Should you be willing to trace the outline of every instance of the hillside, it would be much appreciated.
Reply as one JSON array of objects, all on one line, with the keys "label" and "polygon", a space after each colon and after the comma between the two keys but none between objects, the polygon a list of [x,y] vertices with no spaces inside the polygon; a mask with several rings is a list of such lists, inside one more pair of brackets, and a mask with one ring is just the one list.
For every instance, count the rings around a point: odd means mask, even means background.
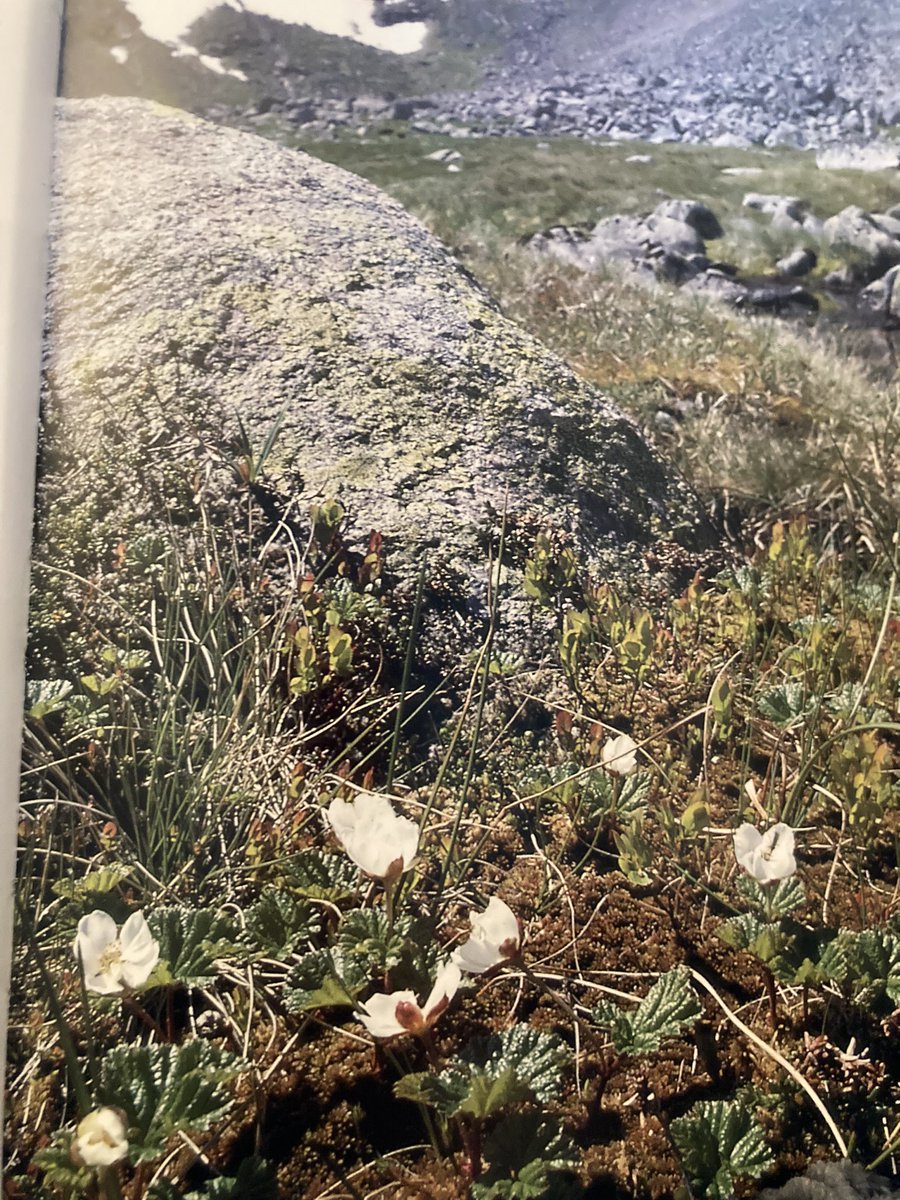
[{"label": "hillside", "polygon": [[787,0],[763,0],[749,7],[730,0],[681,0],[668,4],[630,0],[504,0],[488,7],[471,0],[419,0],[415,5],[377,5],[373,13],[382,23],[429,17],[432,30],[422,51],[402,55],[224,5],[206,12],[185,38],[216,70],[145,36],[121,0],[73,0],[67,13],[70,42],[91,52],[74,54],[66,94],[134,94],[176,103],[199,113],[223,104],[236,113],[248,109],[283,110],[291,121],[327,132],[373,115],[409,117],[414,109],[392,107],[399,98],[428,98],[427,121],[436,129],[462,126],[475,133],[603,135],[670,141],[816,145],[869,140],[900,122],[900,90],[894,65],[900,34],[900,9],[886,0]]}]

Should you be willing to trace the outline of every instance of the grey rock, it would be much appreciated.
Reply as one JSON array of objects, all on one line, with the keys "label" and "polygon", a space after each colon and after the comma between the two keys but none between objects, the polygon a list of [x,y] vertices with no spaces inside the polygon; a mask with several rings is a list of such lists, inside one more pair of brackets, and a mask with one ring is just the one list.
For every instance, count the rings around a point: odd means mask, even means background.
[{"label": "grey rock", "polygon": [[858,206],[849,206],[824,222],[823,234],[830,246],[851,251],[864,260],[863,266],[870,279],[878,276],[900,261],[900,240],[885,232],[870,214]]},{"label": "grey rock", "polygon": [[809,207],[808,202],[800,198],[778,194],[749,192],[745,195],[742,202],[743,206],[773,216],[777,214],[789,217],[798,223],[802,223]]},{"label": "grey rock", "polygon": [[694,226],[675,217],[664,215],[657,210],[644,220],[643,227],[649,236],[649,241],[657,243],[664,249],[687,255],[704,253],[705,247],[704,240]]},{"label": "grey rock", "polygon": [[868,1173],[860,1166],[846,1162],[818,1162],[811,1165],[805,1174],[790,1180],[781,1187],[764,1189],[759,1193],[758,1200],[883,1200],[900,1195],[883,1177]]},{"label": "grey rock", "polygon": [[878,107],[880,121],[885,125],[900,125],[900,90],[891,95],[883,97],[879,102]]},{"label": "grey rock", "polygon": [[875,213],[870,215],[873,223],[883,232],[895,238],[900,238],[900,217],[890,215],[889,213]]},{"label": "grey rock", "polygon": [[882,317],[888,323],[900,322],[900,264],[890,269],[884,276],[870,284],[861,291],[859,297],[860,304]]},{"label": "grey rock", "polygon": [[814,251],[809,248],[800,247],[778,261],[776,267],[780,274],[793,277],[801,277],[806,275],[816,267],[818,259]]},{"label": "grey rock", "polygon": [[654,211],[653,217],[671,218],[692,227],[702,239],[714,240],[724,236],[724,232],[716,216],[709,207],[699,201],[680,199],[673,199],[662,202]]},{"label": "grey rock", "polygon": [[[330,164],[265,140],[134,99],[103,98],[60,103],[46,346],[47,409],[66,460],[80,462],[85,489],[104,489],[105,503],[135,530],[165,523],[165,515],[146,508],[142,471],[205,480],[210,491],[226,497],[233,486],[233,442],[242,432],[257,448],[280,422],[266,479],[299,510],[324,497],[337,494],[349,512],[351,537],[382,531],[394,569],[412,575],[424,552],[468,580],[485,571],[483,521],[508,506],[510,520],[568,529],[579,552],[606,572],[642,571],[644,550],[670,538],[695,551],[713,542],[699,501],[607,398],[505,317],[445,248],[397,203],[369,183]],[[134,462],[138,447],[145,447],[146,464]]]}]

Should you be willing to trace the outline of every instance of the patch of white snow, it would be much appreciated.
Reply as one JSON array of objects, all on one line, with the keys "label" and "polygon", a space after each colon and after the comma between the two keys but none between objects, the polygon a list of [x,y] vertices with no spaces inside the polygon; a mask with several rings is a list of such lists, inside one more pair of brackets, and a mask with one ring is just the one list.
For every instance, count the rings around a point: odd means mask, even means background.
[{"label": "patch of white snow", "polygon": [[237,9],[244,7],[249,12],[267,16],[287,23],[308,25],[320,32],[351,38],[377,48],[400,54],[411,53],[422,48],[428,28],[425,22],[405,22],[381,28],[373,22],[373,0],[245,0],[243,6],[234,0],[126,0],[127,6],[140,23],[146,35],[166,43],[179,44],[190,26],[204,13],[222,4]]}]

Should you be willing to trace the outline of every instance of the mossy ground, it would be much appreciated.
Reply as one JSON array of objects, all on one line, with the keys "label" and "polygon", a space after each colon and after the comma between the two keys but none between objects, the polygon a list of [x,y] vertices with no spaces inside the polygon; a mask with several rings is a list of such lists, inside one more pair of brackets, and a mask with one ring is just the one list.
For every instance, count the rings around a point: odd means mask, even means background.
[{"label": "mossy ground", "polygon": [[[512,241],[538,225],[589,218],[593,209],[652,208],[657,188],[698,197],[699,163],[781,162],[781,186],[831,210],[853,201],[882,208],[886,180],[855,175],[834,185],[796,158],[654,147],[659,175],[614,175],[622,149],[467,141],[460,175],[421,160],[436,142],[404,140],[313,147],[374,175],[449,238],[509,311],[626,406],[725,515],[736,509],[734,569],[674,595],[614,593],[557,545],[525,546],[536,625],[556,627],[558,642],[495,648],[502,630],[485,630],[485,653],[448,668],[409,589],[396,589],[377,540],[344,546],[339,511],[291,528],[294,545],[272,547],[264,465],[234,453],[240,520],[229,525],[192,495],[193,558],[180,542],[119,548],[113,569],[55,582],[60,601],[41,604],[40,670],[58,675],[28,717],[19,892],[34,940],[20,939],[13,987],[8,1150],[10,1196],[50,1198],[66,1194],[31,1158],[54,1132],[74,1125],[73,1106],[33,945],[49,965],[82,1062],[116,1044],[205,1038],[246,1056],[231,1116],[188,1148],[174,1139],[164,1172],[181,1195],[259,1151],[275,1165],[281,1197],[465,1197],[472,1191],[467,1148],[392,1091],[400,1074],[427,1067],[418,1042],[375,1048],[345,1007],[289,1012],[286,981],[309,945],[223,964],[212,983],[145,992],[137,1006],[86,1007],[70,953],[75,920],[88,907],[220,906],[243,915],[267,886],[290,892],[291,865],[322,848],[341,854],[323,825],[321,806],[360,787],[388,792],[410,817],[430,813],[405,903],[418,915],[434,913],[434,940],[445,952],[466,936],[468,911],[499,894],[525,923],[525,961],[543,984],[513,968],[475,980],[436,1027],[438,1054],[450,1058],[471,1035],[523,1023],[559,1035],[570,1053],[560,1093],[545,1109],[577,1148],[571,1195],[656,1200],[686,1185],[670,1127],[697,1101],[739,1098],[761,1123],[773,1162],[764,1179],[739,1179],[741,1197],[841,1151],[819,1110],[775,1056],[784,1057],[820,1100],[855,1160],[889,1174],[897,1148],[898,791],[896,393],[888,362],[851,355],[809,330],[750,320],[612,275],[593,279],[527,258]],[[760,826],[779,819],[794,825],[804,898],[775,940],[738,947],[728,921],[749,907],[729,835],[743,819]],[[614,1056],[607,1034],[581,1026],[604,989],[639,997],[659,973],[679,965],[703,977],[701,1021],[644,1059]],[[640,801],[601,766],[603,741],[625,731],[641,744]],[[381,886],[361,880],[327,912],[313,942],[330,945],[349,903],[383,913]],[[877,934],[883,957],[828,965],[809,935],[831,940]],[[116,862],[133,870],[105,893],[59,887]],[[453,604],[469,581],[425,577],[426,605]],[[746,181],[717,174],[712,206],[735,213]],[[126,1200],[143,1198],[148,1173],[121,1171]],[[75,540],[91,534],[93,509],[70,515]],[[367,989],[384,987],[384,970],[372,970]],[[118,612],[118,634],[98,632]]]}]

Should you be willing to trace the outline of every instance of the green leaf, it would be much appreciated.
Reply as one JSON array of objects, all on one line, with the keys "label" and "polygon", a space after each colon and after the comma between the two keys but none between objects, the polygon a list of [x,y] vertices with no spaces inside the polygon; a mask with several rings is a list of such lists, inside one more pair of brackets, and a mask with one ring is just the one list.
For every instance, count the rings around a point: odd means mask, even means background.
[{"label": "green leaf", "polygon": [[519,1025],[501,1034],[473,1039],[458,1056],[438,1075],[426,1074],[407,1076],[395,1087],[397,1096],[430,1105],[447,1117],[464,1113],[482,1121],[505,1107],[531,1099],[546,1103],[555,1097],[559,1088],[562,1071],[570,1055],[559,1038],[533,1029],[526,1025]]},{"label": "green leaf", "polygon": [[303,851],[280,866],[278,883],[300,897],[325,900],[335,903],[346,900],[358,892],[359,870],[346,855],[326,854],[314,848]]},{"label": "green leaf", "polygon": [[520,1111],[506,1115],[484,1141],[484,1157],[489,1165],[480,1180],[472,1185],[472,1194],[475,1200],[558,1200],[579,1194],[577,1183],[566,1176],[576,1168],[578,1157],[570,1140],[559,1127],[542,1113]]},{"label": "green leaf", "polygon": [[278,957],[297,951],[298,947],[305,946],[319,933],[321,924],[319,914],[309,902],[281,889],[272,887],[264,889],[258,901],[247,910],[245,927],[246,933],[264,954],[271,957]]},{"label": "green leaf", "polygon": [[689,982],[689,976],[682,967],[663,974],[633,1012],[628,1012],[607,1000],[596,1007],[592,1016],[598,1025],[609,1029],[614,1048],[619,1054],[638,1055],[655,1052],[665,1040],[679,1036],[685,1026],[694,1023],[701,1014],[701,1007]]},{"label": "green leaf", "polygon": [[342,919],[337,938],[337,945],[344,959],[352,958],[367,967],[370,974],[376,972],[383,974],[409,956],[411,923],[408,918],[398,916],[392,929],[384,909],[354,909],[346,913]]},{"label": "green leaf", "polygon": [[803,884],[796,876],[779,881],[773,889],[771,885],[764,885],[748,875],[742,875],[738,882],[738,889],[756,910],[770,919],[787,916],[805,903],[806,897]]},{"label": "green leaf", "polygon": [[40,1170],[43,1177],[42,1181],[45,1189],[40,1195],[46,1195],[48,1191],[54,1195],[61,1195],[68,1200],[89,1195],[92,1182],[95,1178],[95,1171],[77,1166],[71,1158],[70,1149],[75,1130],[55,1132],[49,1145],[38,1150],[31,1160],[32,1166]]},{"label": "green leaf", "polygon": [[167,969],[151,977],[162,983],[174,981],[193,986],[204,986],[214,981],[218,974],[216,960],[238,957],[246,958],[248,948],[242,944],[239,931],[233,919],[211,909],[162,908],[148,914],[148,925],[160,944],[161,962],[165,963]]},{"label": "green leaf", "polygon": [[776,923],[767,923],[754,914],[746,913],[723,922],[715,930],[716,936],[732,948],[749,952],[768,965],[785,947],[785,941],[780,925]]},{"label": "green leaf", "polygon": [[436,1109],[445,1116],[451,1116],[460,1112],[470,1089],[471,1074],[453,1062],[438,1075],[428,1072],[415,1072],[404,1076],[394,1085],[394,1092],[397,1098],[423,1104]]},{"label": "green leaf", "polygon": [[765,1141],[763,1131],[752,1112],[740,1100],[729,1101],[699,1101],[685,1116],[672,1121],[670,1127],[671,1135],[695,1194],[713,1200],[731,1200],[734,1179],[744,1176],[757,1179],[774,1164],[774,1158]]},{"label": "green leaf", "polygon": [[284,993],[285,1002],[290,1011],[302,1012],[324,1007],[353,1007],[358,996],[369,983],[370,977],[368,965],[351,956],[343,957],[339,951],[321,948],[305,955],[293,968],[288,978]]},{"label": "green leaf", "polygon": [[52,885],[53,892],[60,898],[84,902],[93,901],[98,897],[110,893],[132,874],[132,868],[121,864],[113,864],[90,872],[77,879],[61,879]]},{"label": "green leaf", "polygon": [[71,682],[64,680],[30,680],[26,686],[26,715],[35,720],[41,720],[47,716],[66,707],[68,697],[72,690]]},{"label": "green leaf", "polygon": [[193,1190],[185,1195],[167,1180],[160,1180],[147,1191],[147,1200],[278,1200],[277,1178],[274,1169],[257,1156],[242,1161],[236,1176],[221,1176],[207,1182],[202,1190]]},{"label": "green leaf", "polygon": [[834,956],[842,955],[842,975],[835,976],[850,986],[856,1001],[868,1005],[873,1005],[883,1001],[885,997],[895,1006],[900,1002],[900,937],[887,929],[872,929],[857,933],[841,931]]},{"label": "green leaf", "polygon": [[810,715],[814,711],[816,703],[814,698],[805,698],[803,685],[796,681],[789,681],[770,690],[757,699],[757,708],[760,713],[782,727],[788,727]]},{"label": "green leaf", "polygon": [[232,1101],[225,1084],[240,1071],[240,1061],[233,1055],[206,1042],[194,1041],[182,1045],[116,1046],[103,1059],[98,1095],[100,1104],[121,1108],[127,1114],[132,1162],[138,1162],[153,1159],[163,1152],[169,1137],[178,1130],[195,1133],[203,1132],[224,1115]]}]

